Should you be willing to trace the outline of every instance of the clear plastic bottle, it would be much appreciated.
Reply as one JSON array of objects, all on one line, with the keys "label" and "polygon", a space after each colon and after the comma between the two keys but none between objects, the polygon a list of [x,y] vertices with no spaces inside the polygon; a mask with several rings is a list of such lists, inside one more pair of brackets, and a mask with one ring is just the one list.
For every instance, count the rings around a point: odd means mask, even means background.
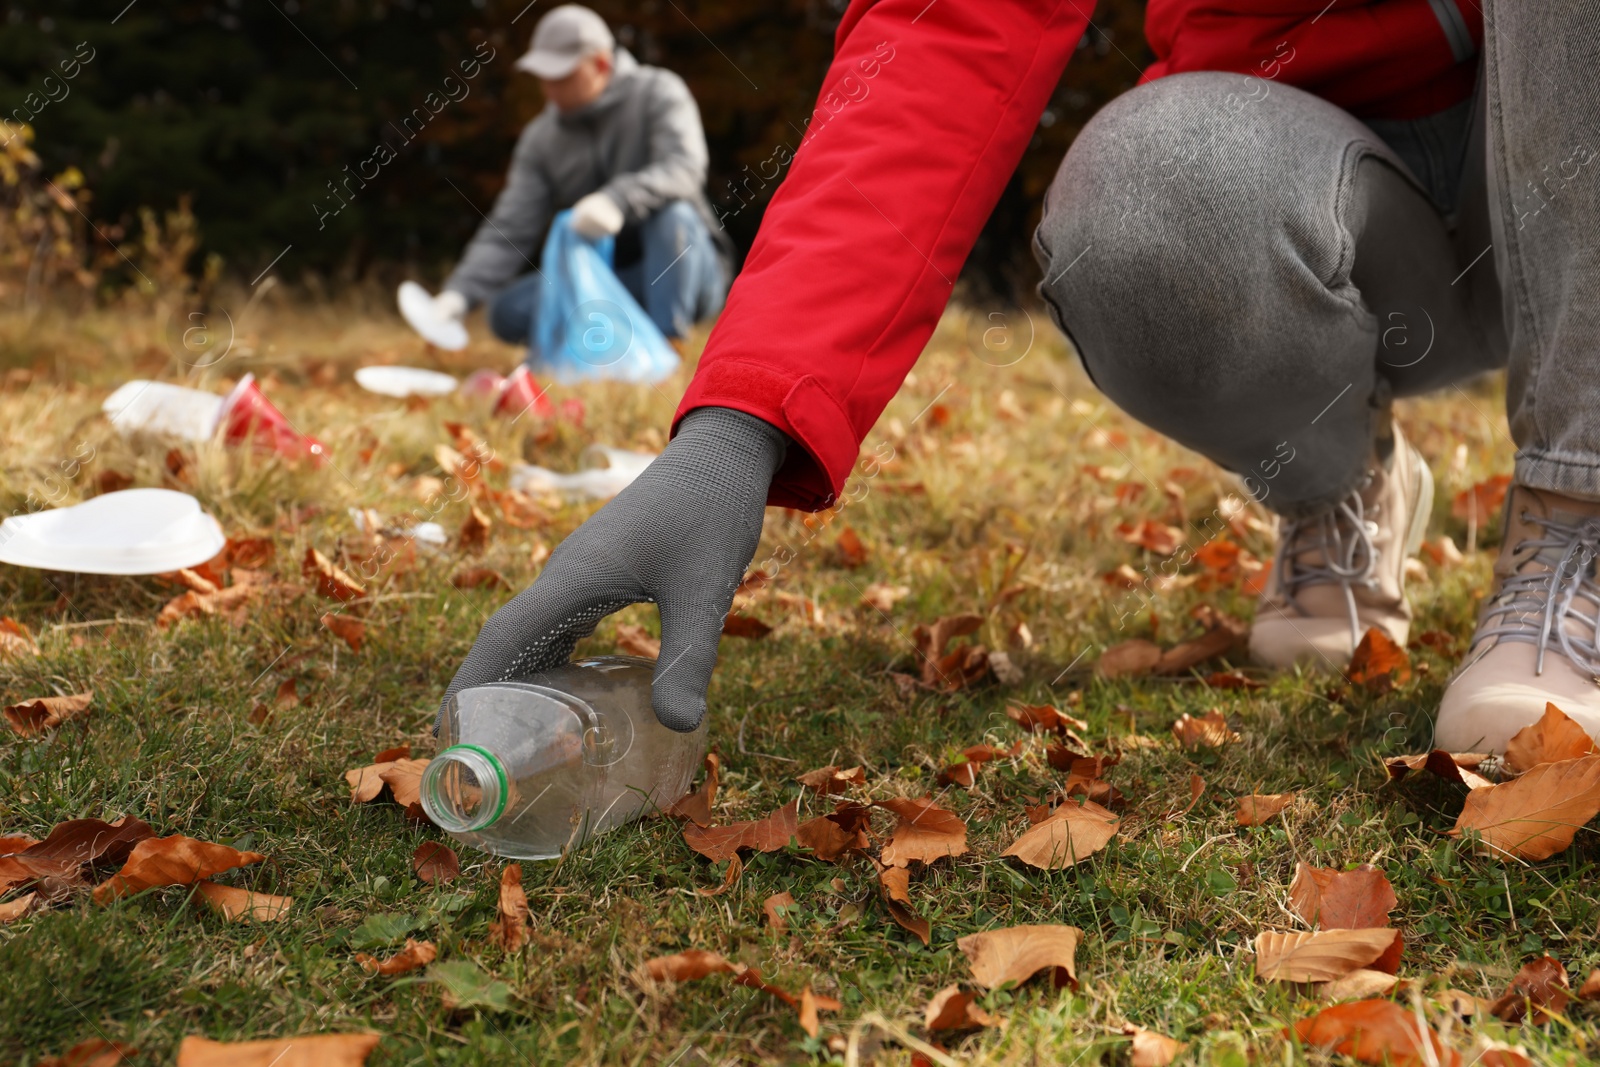
[{"label": "clear plastic bottle", "polygon": [[516,859],[553,859],[608,829],[670,804],[686,792],[708,746],[706,725],[686,735],[659,724],[651,705],[652,661],[630,656],[605,656],[579,660],[525,680],[490,684],[461,690],[448,704],[439,734],[441,749],[423,773],[421,788],[423,809],[440,828],[467,845]]}]

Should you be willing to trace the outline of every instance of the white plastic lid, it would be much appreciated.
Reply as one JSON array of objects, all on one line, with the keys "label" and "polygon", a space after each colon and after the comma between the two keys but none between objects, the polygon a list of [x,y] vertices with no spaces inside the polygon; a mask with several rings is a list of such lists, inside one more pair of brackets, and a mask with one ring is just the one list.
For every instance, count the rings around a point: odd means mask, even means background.
[{"label": "white plastic lid", "polygon": [[377,365],[359,368],[354,375],[356,382],[367,391],[386,396],[401,398],[414,395],[429,396],[447,395],[458,388],[457,379],[450,375],[428,369],[400,366]]},{"label": "white plastic lid", "polygon": [[219,524],[188,494],[160,488],[136,488],[102,495],[76,505],[7,518],[0,526],[0,562],[38,569],[84,573],[134,575],[163,573],[198,565],[216,556],[227,543]]},{"label": "white plastic lid", "polygon": [[133,380],[122,385],[106,398],[101,408],[120,432],[127,433],[138,431],[167,434],[191,441],[206,441],[215,433],[225,399],[211,393],[159,381]]},{"label": "white plastic lid", "polygon": [[465,348],[469,338],[466,328],[459,320],[439,316],[436,312],[433,298],[423,286],[407,280],[400,285],[397,293],[399,309],[406,322],[426,340],[442,349],[457,350]]}]

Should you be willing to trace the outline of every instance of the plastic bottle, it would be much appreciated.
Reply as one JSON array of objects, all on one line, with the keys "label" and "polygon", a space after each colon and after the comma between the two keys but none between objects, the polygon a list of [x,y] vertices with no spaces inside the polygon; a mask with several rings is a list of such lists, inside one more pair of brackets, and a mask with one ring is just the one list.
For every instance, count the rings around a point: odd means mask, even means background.
[{"label": "plastic bottle", "polygon": [[605,656],[576,661],[528,679],[463,689],[450,701],[440,728],[441,750],[429,764],[421,780],[422,804],[430,819],[464,844],[518,860],[556,858],[604,831],[674,802],[686,793],[708,745],[706,725],[686,735],[660,725],[651,706],[652,661],[630,656]]}]

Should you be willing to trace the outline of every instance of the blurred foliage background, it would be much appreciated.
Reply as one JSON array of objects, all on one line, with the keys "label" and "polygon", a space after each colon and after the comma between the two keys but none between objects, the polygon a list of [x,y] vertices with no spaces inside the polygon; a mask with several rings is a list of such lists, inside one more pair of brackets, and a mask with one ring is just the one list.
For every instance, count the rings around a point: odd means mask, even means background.
[{"label": "blurred foliage background", "polygon": [[[117,246],[148,236],[151,220],[193,218],[194,239],[183,246],[188,269],[198,277],[222,272],[249,280],[292,244],[277,270],[311,288],[410,274],[437,281],[499,191],[515,135],[543,106],[537,82],[512,70],[548,0],[27,0],[10,0],[0,25],[0,117],[32,126],[41,175],[68,176],[73,211],[80,212],[95,276],[109,285],[135,280]],[[625,45],[643,60],[682,74],[698,97],[711,149],[710,196],[739,248],[748,248],[776,181],[745,206],[733,190],[782,146],[796,144],[831,55],[832,35],[847,0],[592,0]],[[1100,105],[1133,85],[1150,55],[1142,36],[1143,2],[1103,0],[1023,160],[978,244],[963,280],[968,300],[1011,299],[1037,280],[1026,245],[1040,198],[1070,140]],[[398,157],[321,227],[318,218],[334,204],[331,189],[381,142],[399,147]],[[435,105],[454,94],[408,142],[396,129],[432,92]],[[488,57],[461,96],[460,62]]]}]

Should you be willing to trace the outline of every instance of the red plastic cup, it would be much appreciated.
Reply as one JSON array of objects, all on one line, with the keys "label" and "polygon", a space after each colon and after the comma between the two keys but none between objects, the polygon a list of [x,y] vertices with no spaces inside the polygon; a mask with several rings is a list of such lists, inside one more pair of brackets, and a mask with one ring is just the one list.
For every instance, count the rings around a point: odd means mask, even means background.
[{"label": "red plastic cup", "polygon": [[546,394],[539,386],[526,365],[521,365],[506,379],[493,409],[495,415],[519,418],[531,409],[533,414],[543,417],[553,416],[555,410]]},{"label": "red plastic cup", "polygon": [[321,465],[326,459],[327,451],[322,443],[296,430],[285,417],[262,393],[252,374],[246,373],[224,400],[219,417],[219,424],[224,439],[228,444],[238,445],[249,442],[258,450],[271,452],[289,459],[310,458],[315,465]]}]

